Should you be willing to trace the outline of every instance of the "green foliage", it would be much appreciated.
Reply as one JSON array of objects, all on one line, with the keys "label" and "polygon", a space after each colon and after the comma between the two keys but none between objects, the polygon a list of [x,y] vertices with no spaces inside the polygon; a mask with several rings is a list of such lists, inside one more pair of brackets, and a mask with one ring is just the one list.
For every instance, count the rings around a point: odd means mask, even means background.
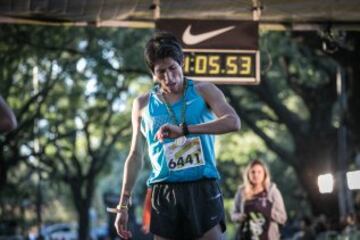
[{"label": "green foliage", "polygon": [[[91,202],[98,177],[105,174],[104,170],[112,169],[110,162],[119,159],[118,154],[127,151],[130,139],[130,116],[132,100],[142,90],[151,84],[148,72],[144,65],[142,51],[145,40],[150,32],[130,29],[54,27],[11,25],[1,25],[0,34],[8,37],[0,39],[0,93],[15,111],[19,124],[19,128],[2,139],[0,155],[1,164],[6,166],[7,185],[3,189],[9,196],[1,195],[0,200],[6,203],[12,196],[21,202],[13,205],[14,210],[25,198],[32,206],[35,201],[34,190],[37,182],[33,169],[40,169],[42,174],[44,190],[45,207],[44,214],[55,218],[60,212],[50,211],[56,202],[49,204],[52,198],[57,199],[60,194],[65,197],[59,200],[64,204],[72,194],[74,210],[85,207]],[[53,184],[61,183],[67,184],[68,190],[49,187]],[[34,85],[33,78],[37,78],[38,84]],[[58,219],[67,218],[59,215]]]},{"label": "green foliage", "polygon": [[[335,89],[335,72],[337,65],[335,61],[317,50],[309,48],[305,43],[306,39],[316,39],[316,33],[293,35],[289,32],[262,32],[260,40],[262,80],[260,86],[231,86],[231,89],[224,87],[225,94],[238,113],[242,121],[242,130],[240,134],[228,135],[221,138],[218,150],[219,166],[223,176],[222,185],[225,198],[229,200],[234,197],[236,186],[242,183],[241,172],[250,159],[259,158],[267,162],[270,167],[274,181],[279,187],[283,194],[289,215],[294,216],[300,203],[305,212],[309,211],[308,199],[304,196],[312,194],[313,198],[309,199],[314,203],[316,193],[309,189],[305,189],[308,193],[304,194],[304,187],[316,184],[315,179],[308,177],[308,183],[303,182],[299,183],[298,175],[302,166],[310,168],[314,160],[306,155],[313,151],[311,143],[323,140],[318,135],[326,132],[330,137],[334,130],[333,123],[336,98]],[[331,151],[331,149],[318,149],[319,152]],[[337,141],[331,139],[325,137],[324,141]],[[331,158],[326,160],[332,162]]]}]

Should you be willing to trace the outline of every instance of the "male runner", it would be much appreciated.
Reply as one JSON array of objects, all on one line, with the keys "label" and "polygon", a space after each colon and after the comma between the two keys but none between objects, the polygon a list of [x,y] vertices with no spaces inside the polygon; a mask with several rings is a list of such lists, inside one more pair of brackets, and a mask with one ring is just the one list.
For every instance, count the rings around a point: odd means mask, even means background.
[{"label": "male runner", "polygon": [[222,92],[213,84],[204,82],[195,82],[184,77],[182,67],[184,58],[182,49],[176,38],[168,32],[157,32],[148,42],[145,49],[145,60],[152,73],[156,86],[152,91],[135,99],[132,111],[132,123],[133,131],[130,151],[125,163],[122,190],[120,201],[117,207],[117,216],[115,222],[115,227],[119,235],[126,239],[131,237],[131,232],[127,231],[129,198],[138,173],[141,168],[145,142],[147,143],[148,151],[152,166],[152,171],[147,183],[152,188],[150,232],[154,234],[156,240],[171,239],[198,239],[215,240],[222,239],[222,234],[225,230],[224,212],[222,195],[216,180],[220,178],[216,166],[214,147],[214,135],[240,130],[240,120],[233,108],[227,103]]}]

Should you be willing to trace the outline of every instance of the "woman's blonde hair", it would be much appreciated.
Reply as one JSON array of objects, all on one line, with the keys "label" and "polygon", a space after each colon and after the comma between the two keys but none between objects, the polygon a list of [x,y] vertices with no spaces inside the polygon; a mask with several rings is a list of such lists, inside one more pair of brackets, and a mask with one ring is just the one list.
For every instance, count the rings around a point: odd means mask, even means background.
[{"label": "woman's blonde hair", "polygon": [[252,160],[245,169],[244,174],[243,172],[244,190],[245,199],[251,199],[253,196],[252,185],[250,181],[249,175],[251,170],[255,165],[259,165],[263,168],[264,172],[264,177],[263,186],[266,191],[269,188],[271,181],[270,173],[268,168],[266,164],[262,161],[258,159],[254,159],[256,160]]}]

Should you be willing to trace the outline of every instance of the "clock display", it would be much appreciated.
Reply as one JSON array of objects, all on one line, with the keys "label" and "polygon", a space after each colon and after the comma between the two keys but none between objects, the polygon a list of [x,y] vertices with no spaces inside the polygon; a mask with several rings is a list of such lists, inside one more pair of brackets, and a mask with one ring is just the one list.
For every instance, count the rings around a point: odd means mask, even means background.
[{"label": "clock display", "polygon": [[195,79],[218,79],[225,80],[228,78],[233,80],[241,78],[242,79],[247,79],[251,80],[256,78],[256,63],[258,54],[257,51],[229,51],[223,50],[219,51],[213,50],[189,51],[185,49],[184,52],[184,74],[189,77],[193,77]]}]

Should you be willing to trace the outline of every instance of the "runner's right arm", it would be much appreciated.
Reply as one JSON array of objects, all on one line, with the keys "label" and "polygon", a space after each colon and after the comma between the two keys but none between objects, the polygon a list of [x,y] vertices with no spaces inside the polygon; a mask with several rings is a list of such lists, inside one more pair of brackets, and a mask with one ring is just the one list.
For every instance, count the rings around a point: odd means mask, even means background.
[{"label": "runner's right arm", "polygon": [[141,169],[144,155],[145,141],[144,137],[142,134],[140,129],[141,125],[141,112],[144,106],[146,98],[142,96],[134,100],[132,111],[132,138],[130,150],[127,158],[125,162],[123,178],[122,195],[131,193],[133,187],[135,183],[138,173]]},{"label": "runner's right arm", "polygon": [[142,134],[140,129],[141,123],[141,114],[142,110],[146,104],[147,97],[141,96],[134,100],[132,111],[132,138],[130,150],[127,158],[125,162],[124,168],[122,190],[120,199],[117,209],[118,207],[119,212],[115,221],[115,227],[117,231],[120,236],[126,239],[132,235],[127,229],[128,216],[127,209],[131,192],[137,178],[138,173],[141,169],[144,155],[145,140]]}]

